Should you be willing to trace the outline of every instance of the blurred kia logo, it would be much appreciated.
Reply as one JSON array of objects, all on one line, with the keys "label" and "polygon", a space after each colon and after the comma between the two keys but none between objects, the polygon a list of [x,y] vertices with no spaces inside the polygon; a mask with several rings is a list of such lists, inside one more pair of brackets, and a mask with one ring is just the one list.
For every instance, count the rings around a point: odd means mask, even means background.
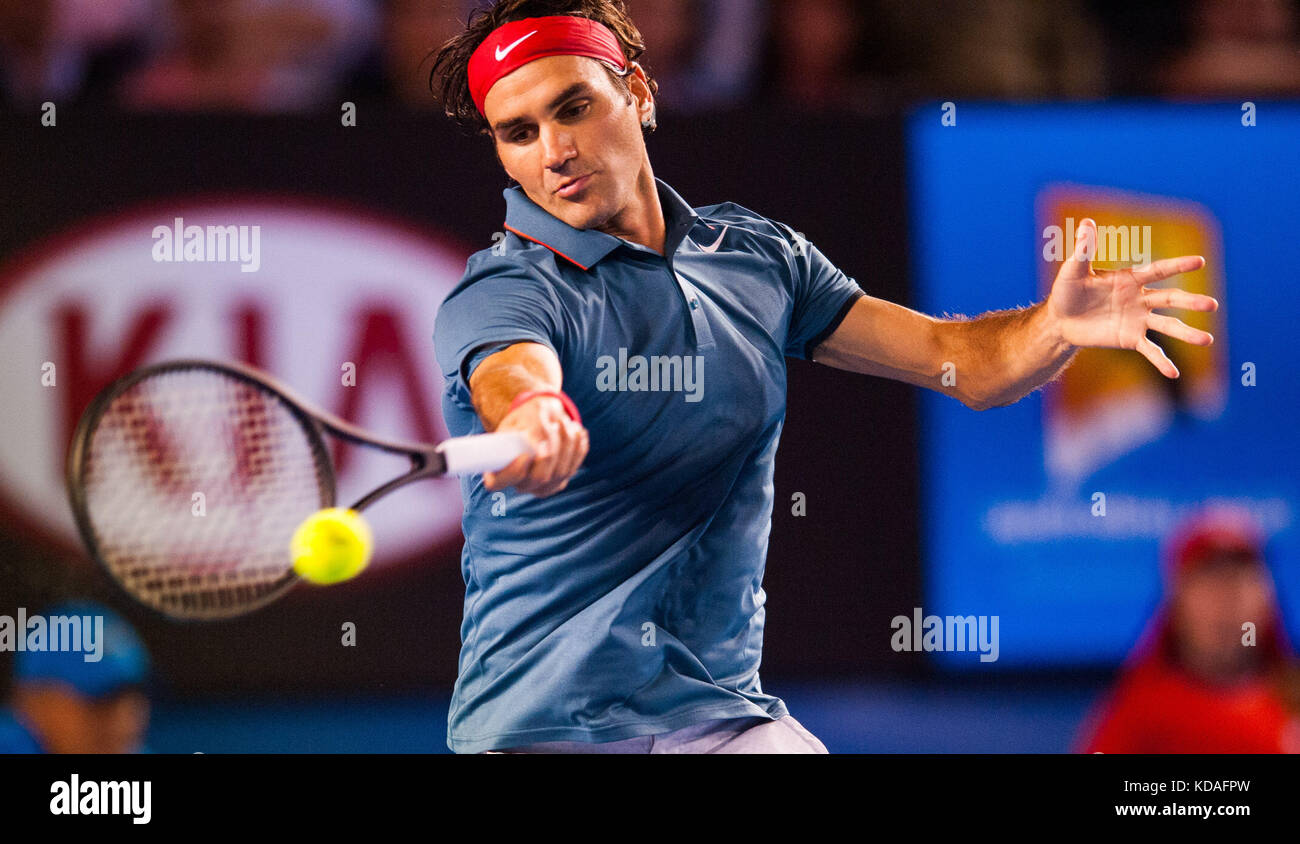
[{"label": "blurred kia logo", "polygon": [[[93,396],[115,378],[149,363],[186,356],[244,361],[270,372],[308,400],[382,436],[429,441],[447,436],[439,411],[443,382],[434,357],[432,336],[437,306],[462,276],[468,251],[399,220],[359,210],[284,198],[211,202],[171,201],[88,222],[37,244],[0,264],[0,397],[0,510],[5,518],[69,546],[77,542],[64,488],[63,461],[76,421]],[[367,514],[377,535],[384,537],[377,564],[429,553],[436,544],[458,540],[461,506],[456,480],[420,483],[395,494]],[[338,452],[340,504],[406,469],[405,461],[343,445]],[[244,272],[250,260],[255,234],[257,272]],[[159,260],[164,239],[172,251]]]}]

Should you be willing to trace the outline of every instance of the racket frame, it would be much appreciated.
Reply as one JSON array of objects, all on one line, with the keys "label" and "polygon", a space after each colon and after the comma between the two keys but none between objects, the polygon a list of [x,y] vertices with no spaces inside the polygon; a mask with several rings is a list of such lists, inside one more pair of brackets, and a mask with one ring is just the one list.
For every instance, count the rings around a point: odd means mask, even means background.
[{"label": "racket frame", "polygon": [[[84,481],[89,453],[90,438],[99,420],[112,402],[140,382],[160,374],[193,370],[213,371],[251,385],[274,396],[300,424],[309,439],[324,508],[336,506],[337,492],[334,465],[325,441],[325,432],[347,442],[371,447],[387,453],[407,457],[412,464],[409,470],[363,495],[349,508],[358,512],[389,493],[418,480],[445,475],[447,462],[436,446],[377,437],[335,415],[316,406],[270,375],[246,364],[194,358],[167,361],[135,369],[115,380],[97,394],[80,417],[68,449],[65,476],[72,512],[82,541],[95,560],[115,582],[121,583],[102,556],[88,510]],[[221,618],[243,615],[277,599],[301,579],[290,565],[284,575],[255,603],[243,605],[238,612]],[[138,602],[169,618],[188,621],[205,619],[196,616],[174,615],[132,595]]]}]

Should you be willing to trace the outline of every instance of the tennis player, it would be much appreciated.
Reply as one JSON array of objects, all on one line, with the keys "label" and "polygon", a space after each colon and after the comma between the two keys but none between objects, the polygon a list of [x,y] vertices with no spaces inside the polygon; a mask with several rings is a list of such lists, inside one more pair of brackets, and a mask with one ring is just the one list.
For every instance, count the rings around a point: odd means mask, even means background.
[{"label": "tennis player", "polygon": [[[1203,346],[1213,338],[1153,308],[1215,309],[1214,299],[1146,285],[1204,265],[1200,257],[1169,258],[1138,270],[1097,273],[1090,267],[1097,227],[1087,219],[1046,300],[1030,308],[943,321],[870,296],[792,228],[730,202],[695,208],[653,173],[643,136],[656,128],[656,84],[637,61],[646,47],[620,1],[502,0],[478,15],[437,53],[432,75],[449,116],[488,135],[513,186],[505,190],[505,237],[469,259],[464,277],[440,306],[435,329],[436,354],[447,381],[442,407],[450,434],[519,430],[536,448],[500,472],[463,480],[465,601],[459,673],[449,713],[448,745],[457,752],[827,752],[759,682],[765,598],[762,582],[773,501],[773,462],[785,414],[787,356],[942,390],[977,411],[1014,402],[1060,373],[1082,345],[1136,349],[1170,379],[1179,375],[1147,330]],[[945,363],[955,366],[955,383],[944,386]]]}]

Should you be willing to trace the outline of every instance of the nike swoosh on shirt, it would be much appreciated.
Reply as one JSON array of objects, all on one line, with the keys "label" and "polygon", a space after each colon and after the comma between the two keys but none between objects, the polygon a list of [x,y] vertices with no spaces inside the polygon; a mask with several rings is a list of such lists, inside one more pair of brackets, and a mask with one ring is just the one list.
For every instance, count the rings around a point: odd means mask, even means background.
[{"label": "nike swoosh on shirt", "polygon": [[727,226],[724,225],[722,231],[715,242],[709,246],[699,245],[699,248],[706,253],[715,253],[725,236]]},{"label": "nike swoosh on shirt", "polygon": [[495,50],[495,57],[497,61],[501,61],[518,45],[528,38],[537,33],[537,29],[521,37],[503,49],[499,45]]}]

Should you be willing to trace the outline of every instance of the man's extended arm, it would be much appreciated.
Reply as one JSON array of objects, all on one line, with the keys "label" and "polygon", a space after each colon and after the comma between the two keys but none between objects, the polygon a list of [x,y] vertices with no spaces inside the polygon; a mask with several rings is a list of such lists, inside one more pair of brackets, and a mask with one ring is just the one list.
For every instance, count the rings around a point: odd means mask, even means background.
[{"label": "man's extended arm", "polygon": [[1168,378],[1179,378],[1178,369],[1148,336],[1150,330],[1196,345],[1210,345],[1214,337],[1171,316],[1154,313],[1157,308],[1215,311],[1219,303],[1211,297],[1172,288],[1149,287],[1171,276],[1203,268],[1205,259],[1196,255],[1160,260],[1149,265],[1097,273],[1089,266],[1096,246],[1096,223],[1087,217],[1079,225],[1074,253],[1062,263],[1047,300],[1025,309],[989,313],[975,319],[940,320],[882,300],[866,297],[855,303],[836,330],[813,351],[812,359],[843,369],[888,377],[951,394],[976,411],[1013,403],[1058,375],[1069,363],[1076,349],[1084,347],[1135,349]]},{"label": "man's extended arm", "polygon": [[976,411],[1013,403],[1056,376],[1067,366],[1077,349],[1064,341],[1047,314],[1045,301],[1029,308],[985,314],[975,319],[937,319],[887,301],[865,296],[855,304],[833,334],[816,348],[812,360],[846,370],[890,378],[948,393]]}]

